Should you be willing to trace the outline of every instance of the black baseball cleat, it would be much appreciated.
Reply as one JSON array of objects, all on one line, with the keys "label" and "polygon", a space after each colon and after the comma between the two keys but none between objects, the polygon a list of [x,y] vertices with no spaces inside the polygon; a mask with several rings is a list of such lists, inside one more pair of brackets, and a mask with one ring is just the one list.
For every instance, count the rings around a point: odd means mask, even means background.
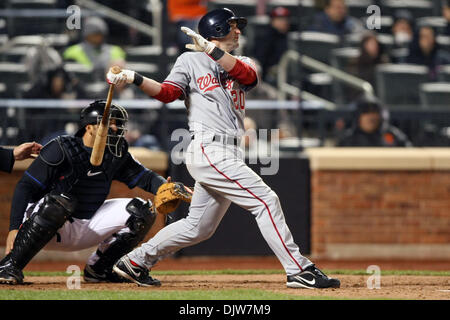
[{"label": "black baseball cleat", "polygon": [[338,279],[330,278],[323,273],[322,271],[315,267],[315,265],[311,265],[303,270],[303,271],[295,275],[287,276],[287,287],[292,288],[322,289],[325,288],[340,288],[340,282]]},{"label": "black baseball cleat", "polygon": [[23,281],[24,277],[23,272],[19,268],[15,267],[11,260],[9,260],[4,264],[0,266],[0,283],[5,284],[23,284]]},{"label": "black baseball cleat", "polygon": [[113,272],[117,273],[118,275],[135,283],[141,286],[160,286],[161,282],[157,279],[153,279],[149,274],[149,270],[136,264],[125,255],[114,264],[113,268]]},{"label": "black baseball cleat", "polygon": [[104,270],[100,271],[96,271],[94,267],[90,265],[86,265],[83,272],[83,277],[86,282],[91,283],[120,283],[131,282],[127,279],[125,279],[121,277],[116,273],[112,272],[112,270],[108,271]]}]

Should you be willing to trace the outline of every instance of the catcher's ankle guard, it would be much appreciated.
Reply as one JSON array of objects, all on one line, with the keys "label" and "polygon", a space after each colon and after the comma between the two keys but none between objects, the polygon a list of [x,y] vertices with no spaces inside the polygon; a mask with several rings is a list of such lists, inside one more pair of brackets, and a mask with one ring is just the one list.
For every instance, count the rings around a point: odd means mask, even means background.
[{"label": "catcher's ankle guard", "polygon": [[114,235],[116,238],[104,252],[97,250],[97,255],[99,256],[99,260],[92,266],[93,269],[98,271],[103,270],[107,272],[111,271],[114,264],[118,259],[132,250],[142,241],[155,222],[156,216],[152,209],[152,204],[149,199],[147,202],[139,198],[134,198],[127,204],[126,209],[130,214],[130,216],[125,224],[130,230],[130,232],[126,232]]}]

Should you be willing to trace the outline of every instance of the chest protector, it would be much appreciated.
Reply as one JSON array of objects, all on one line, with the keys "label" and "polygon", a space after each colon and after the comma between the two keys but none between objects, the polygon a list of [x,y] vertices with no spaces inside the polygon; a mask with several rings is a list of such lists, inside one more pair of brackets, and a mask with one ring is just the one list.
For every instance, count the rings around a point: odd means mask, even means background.
[{"label": "chest protector", "polygon": [[[70,136],[61,136],[56,139],[63,152],[67,165],[59,180],[55,184],[55,188],[60,192],[70,192],[72,189],[79,181],[98,174],[98,179],[93,180],[94,186],[96,181],[104,186],[105,184],[110,185],[117,170],[119,170],[126,158],[128,147],[126,143],[123,144],[122,149],[122,157],[116,157],[110,153],[106,147],[102,164],[97,167],[91,166],[90,159],[91,154],[85,148],[81,138]],[[102,175],[97,173],[102,171]]]}]

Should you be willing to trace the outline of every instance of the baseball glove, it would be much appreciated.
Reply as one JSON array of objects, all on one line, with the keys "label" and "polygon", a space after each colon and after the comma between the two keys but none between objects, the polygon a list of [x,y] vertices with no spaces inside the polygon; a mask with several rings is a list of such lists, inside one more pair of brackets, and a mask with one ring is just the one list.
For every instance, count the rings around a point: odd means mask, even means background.
[{"label": "baseball glove", "polygon": [[156,194],[154,198],[154,205],[158,213],[164,214],[168,214],[174,211],[180,205],[181,201],[189,202],[190,204],[192,196],[192,190],[183,185],[181,182],[168,182],[161,185],[158,189]]}]

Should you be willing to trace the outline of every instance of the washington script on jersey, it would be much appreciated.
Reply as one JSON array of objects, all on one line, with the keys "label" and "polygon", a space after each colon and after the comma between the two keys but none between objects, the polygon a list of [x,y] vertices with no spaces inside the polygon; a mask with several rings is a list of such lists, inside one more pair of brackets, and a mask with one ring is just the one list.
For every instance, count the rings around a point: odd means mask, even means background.
[{"label": "washington script on jersey", "polygon": [[[210,91],[211,91],[221,86],[220,82],[219,81],[216,77],[212,76],[209,72],[206,76],[202,76],[198,78],[196,82],[197,82],[198,85],[200,90],[204,93]],[[226,80],[225,83],[224,88],[230,90],[231,90],[233,84],[233,80]]]}]

